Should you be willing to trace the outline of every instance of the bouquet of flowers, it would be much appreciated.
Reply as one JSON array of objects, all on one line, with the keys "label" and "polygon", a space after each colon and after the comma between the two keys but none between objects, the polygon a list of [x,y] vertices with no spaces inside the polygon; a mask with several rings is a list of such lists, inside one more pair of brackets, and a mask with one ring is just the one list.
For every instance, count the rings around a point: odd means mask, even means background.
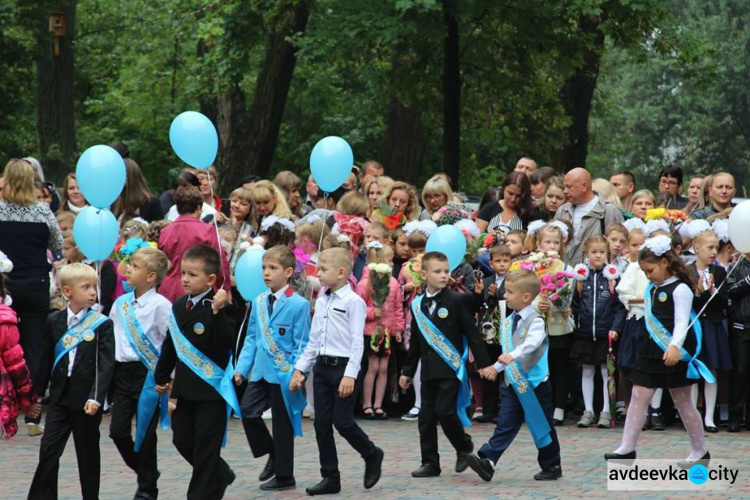
[{"label": "bouquet of flowers", "polygon": [[399,212],[389,206],[385,202],[381,201],[377,209],[381,216],[381,221],[385,224],[389,231],[393,231],[400,225],[404,224],[406,221],[406,217],[403,212]]},{"label": "bouquet of flowers", "polygon": [[545,252],[541,251],[530,254],[526,259],[517,261],[511,265],[510,270],[511,271],[526,269],[534,271],[540,278],[548,273],[549,270],[560,262],[558,252]]},{"label": "bouquet of flowers", "polygon": [[305,269],[312,256],[300,248],[297,248],[293,251],[296,261],[295,269],[291,279],[290,285],[295,292],[304,296],[305,288],[306,290],[305,273]]},{"label": "bouquet of flowers", "polygon": [[541,284],[540,294],[546,298],[557,307],[563,307],[567,302],[573,291],[571,285],[574,275],[572,271],[565,270],[552,273],[545,274],[540,278]]},{"label": "bouquet of flowers", "polygon": [[465,219],[471,219],[472,215],[471,211],[467,210],[465,206],[462,204],[450,201],[438,210],[438,218],[436,222],[438,226],[450,224],[454,224],[460,220]]},{"label": "bouquet of flowers", "polygon": [[[386,301],[390,291],[389,286],[392,268],[388,264],[369,264],[369,282],[372,292],[371,296],[373,304],[376,308],[382,308]],[[370,346],[373,352],[379,352],[384,347],[386,356],[390,355],[390,337],[388,327],[383,325],[382,316],[378,320],[378,324],[370,339]]]},{"label": "bouquet of flowers", "polygon": [[404,273],[411,278],[412,283],[416,286],[421,286],[423,282],[420,272],[421,270],[421,265],[422,255],[418,255],[418,256],[411,259],[407,262],[403,269]]},{"label": "bouquet of flowers", "polygon": [[651,220],[656,220],[663,219],[672,227],[682,223],[687,219],[687,215],[682,210],[668,210],[664,208],[648,209],[644,220],[647,222]]}]

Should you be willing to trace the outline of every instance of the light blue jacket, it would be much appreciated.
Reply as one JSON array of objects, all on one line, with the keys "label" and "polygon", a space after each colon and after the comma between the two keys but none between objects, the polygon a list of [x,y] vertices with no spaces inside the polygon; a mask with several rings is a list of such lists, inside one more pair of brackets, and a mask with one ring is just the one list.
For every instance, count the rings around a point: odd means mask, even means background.
[{"label": "light blue jacket", "polygon": [[[279,347],[285,354],[288,362],[293,367],[299,356],[304,350],[309,338],[310,326],[310,303],[287,287],[286,292],[275,304],[269,323],[275,341]],[[239,373],[246,379],[252,371],[249,381],[254,382],[261,380],[271,383],[280,384],[275,363],[263,346],[260,316],[258,312],[258,303],[254,300],[248,324],[246,337],[235,371]],[[267,308],[267,301],[262,305]]]}]

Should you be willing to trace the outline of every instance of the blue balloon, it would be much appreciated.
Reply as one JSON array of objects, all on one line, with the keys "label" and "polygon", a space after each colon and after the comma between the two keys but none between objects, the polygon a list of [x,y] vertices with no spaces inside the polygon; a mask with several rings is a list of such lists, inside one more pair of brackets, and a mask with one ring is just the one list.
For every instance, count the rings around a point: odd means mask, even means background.
[{"label": "blue balloon", "polygon": [[250,301],[254,300],[260,294],[268,289],[263,279],[262,260],[265,250],[251,248],[244,253],[237,262],[235,269],[235,276],[236,286],[245,300]]},{"label": "blue balloon", "polygon": [[119,196],[124,186],[126,178],[126,170],[124,162],[120,154],[114,149],[105,145],[96,145],[87,149],[78,160],[76,168],[76,178],[79,189],[88,203],[94,207],[102,209],[108,208]]},{"label": "blue balloon", "polygon": [[448,259],[451,271],[455,270],[464,259],[466,252],[466,239],[461,230],[452,225],[442,225],[432,232],[428,238],[425,250],[427,252],[439,252],[445,254]]},{"label": "blue balloon", "polygon": [[81,210],[75,219],[73,230],[76,245],[86,258],[96,261],[101,261],[107,259],[113,250],[119,238],[119,227],[115,216],[109,211],[90,206]]},{"label": "blue balloon", "polygon": [[352,170],[354,160],[352,150],[349,144],[342,138],[335,136],[329,136],[322,139],[314,146],[310,158],[310,165],[312,175],[319,187],[325,192],[332,192],[339,188],[346,180]]},{"label": "blue balloon", "polygon": [[218,136],[215,126],[205,115],[195,111],[187,111],[180,114],[172,121],[169,132],[170,143],[177,156],[191,167],[205,169],[212,165],[216,158],[218,150]]}]

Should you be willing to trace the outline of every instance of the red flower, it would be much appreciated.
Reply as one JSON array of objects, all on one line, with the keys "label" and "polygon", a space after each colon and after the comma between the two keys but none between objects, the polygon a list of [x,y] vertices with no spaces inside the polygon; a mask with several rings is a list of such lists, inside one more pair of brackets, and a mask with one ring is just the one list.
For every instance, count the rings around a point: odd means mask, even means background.
[{"label": "red flower", "polygon": [[386,216],[383,220],[384,225],[385,224],[389,231],[394,231],[401,223],[401,221],[404,216],[403,212],[398,212],[394,214]]}]

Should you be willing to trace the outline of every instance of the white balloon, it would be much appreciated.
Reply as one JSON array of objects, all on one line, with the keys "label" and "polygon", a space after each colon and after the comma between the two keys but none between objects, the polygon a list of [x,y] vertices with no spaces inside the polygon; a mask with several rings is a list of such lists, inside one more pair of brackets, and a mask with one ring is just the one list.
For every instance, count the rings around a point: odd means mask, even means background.
[{"label": "white balloon", "polygon": [[732,211],[729,217],[729,234],[732,245],[741,253],[750,253],[750,200],[746,200],[737,205]]}]

